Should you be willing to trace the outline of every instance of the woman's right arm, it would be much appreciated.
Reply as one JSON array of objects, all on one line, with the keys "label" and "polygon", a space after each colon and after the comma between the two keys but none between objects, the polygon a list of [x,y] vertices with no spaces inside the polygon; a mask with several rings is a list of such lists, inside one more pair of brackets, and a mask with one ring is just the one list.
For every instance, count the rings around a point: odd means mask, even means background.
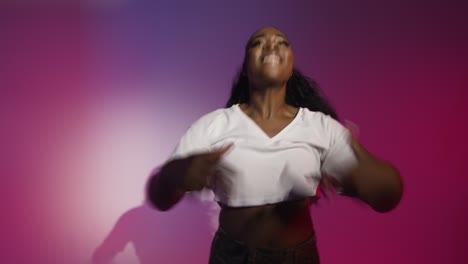
[{"label": "woman's right arm", "polygon": [[178,203],[187,191],[199,191],[206,187],[211,177],[215,171],[216,165],[221,156],[230,149],[233,145],[228,145],[214,151],[199,154],[195,154],[185,158],[175,159],[168,162],[156,173],[150,177],[147,190],[148,200],[158,209],[162,211],[168,210]]},{"label": "woman's right arm", "polygon": [[183,196],[185,192],[182,186],[183,175],[181,175],[182,171],[179,167],[184,165],[183,159],[177,159],[171,161],[167,163],[157,172],[151,176],[147,188],[147,196],[152,205],[158,209],[162,211],[168,210],[177,203]]}]

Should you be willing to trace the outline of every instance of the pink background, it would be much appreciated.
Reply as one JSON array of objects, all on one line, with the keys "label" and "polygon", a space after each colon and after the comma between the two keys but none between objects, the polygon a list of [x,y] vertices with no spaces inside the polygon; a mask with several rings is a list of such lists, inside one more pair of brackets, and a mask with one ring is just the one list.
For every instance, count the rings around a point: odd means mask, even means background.
[{"label": "pink background", "polygon": [[242,61],[243,47],[251,33],[263,25],[276,25],[290,37],[296,57],[296,67],[317,80],[342,117],[351,120],[360,127],[360,140],[373,153],[390,161],[400,169],[405,183],[405,194],[399,207],[389,214],[377,214],[361,204],[339,197],[321,201],[311,209],[318,235],[322,263],[466,263],[468,256],[468,186],[467,168],[468,58],[467,4],[463,1],[237,1],[175,1],[125,0],[51,1],[3,0],[0,4],[0,174],[1,178],[0,263],[90,263],[94,251],[97,264],[114,257],[114,263],[206,263],[212,231],[210,205],[187,198],[172,211],[164,213],[149,209],[143,202],[145,182],[151,170],[163,163],[187,127],[200,116],[224,105],[229,93],[231,82]]}]

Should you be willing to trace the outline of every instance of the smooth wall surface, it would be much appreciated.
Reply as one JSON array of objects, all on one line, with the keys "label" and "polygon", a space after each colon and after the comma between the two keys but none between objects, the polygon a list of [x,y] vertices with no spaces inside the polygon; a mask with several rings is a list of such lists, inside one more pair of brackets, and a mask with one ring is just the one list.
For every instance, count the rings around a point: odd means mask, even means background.
[{"label": "smooth wall surface", "polygon": [[467,175],[468,51],[467,4],[461,1],[181,1],[119,0],[53,1],[2,0],[0,4],[0,205],[0,263],[108,263],[113,259],[114,263],[207,263],[210,240],[216,221],[216,206],[188,197],[172,211],[163,213],[151,209],[143,202],[145,183],[150,172],[163,163],[189,125],[200,116],[225,104],[232,81],[242,62],[244,46],[249,36],[260,27],[273,24],[285,32],[291,40],[298,68],[318,82],[343,119],[351,120],[360,127],[360,141],[373,153],[394,163],[401,171],[405,184],[405,194],[400,206],[389,214],[378,214],[360,203],[339,197],[321,201],[311,208],[323,263],[466,263],[468,256],[468,179]]}]

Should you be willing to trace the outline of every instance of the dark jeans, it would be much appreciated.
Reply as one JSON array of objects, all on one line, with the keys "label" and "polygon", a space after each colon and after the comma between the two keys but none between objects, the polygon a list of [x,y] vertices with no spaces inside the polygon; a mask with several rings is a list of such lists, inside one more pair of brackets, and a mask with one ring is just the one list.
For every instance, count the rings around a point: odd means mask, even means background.
[{"label": "dark jeans", "polygon": [[265,263],[272,264],[319,264],[319,257],[316,242],[315,235],[312,233],[308,239],[291,248],[285,249],[277,249],[249,248],[245,243],[233,239],[221,229],[218,229],[215,235],[211,246],[211,250],[209,264],[261,264]]}]

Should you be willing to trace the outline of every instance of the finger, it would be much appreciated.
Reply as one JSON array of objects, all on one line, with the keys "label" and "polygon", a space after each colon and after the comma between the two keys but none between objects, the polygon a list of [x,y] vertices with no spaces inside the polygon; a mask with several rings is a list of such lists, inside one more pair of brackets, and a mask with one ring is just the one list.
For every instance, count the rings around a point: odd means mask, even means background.
[{"label": "finger", "polygon": [[209,154],[210,160],[214,162],[218,161],[221,157],[222,156],[232,148],[233,144],[232,143],[218,149],[214,151]]},{"label": "finger", "polygon": [[227,145],[222,147],[214,152],[216,153],[216,154],[220,156],[221,156],[231,149],[234,144],[232,143],[231,143]]},{"label": "finger", "polygon": [[360,133],[360,131],[359,126],[355,123],[349,120],[345,120],[344,123],[345,123],[345,127],[349,130],[351,134],[354,138],[358,138]]}]

